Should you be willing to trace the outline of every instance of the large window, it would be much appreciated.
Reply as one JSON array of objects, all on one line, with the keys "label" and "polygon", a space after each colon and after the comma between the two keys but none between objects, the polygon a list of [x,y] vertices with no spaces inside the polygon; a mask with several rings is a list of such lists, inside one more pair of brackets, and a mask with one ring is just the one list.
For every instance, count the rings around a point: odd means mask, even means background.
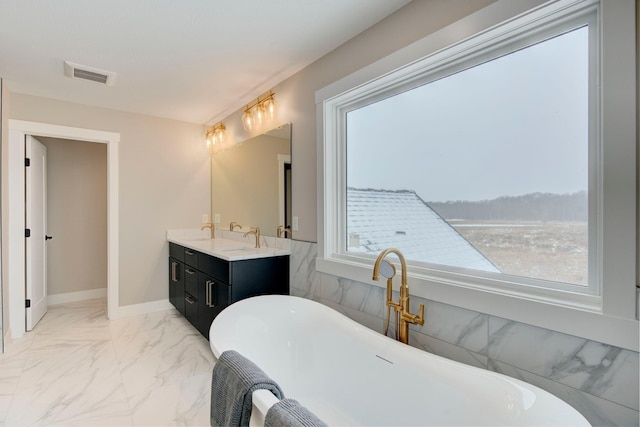
[{"label": "large window", "polygon": [[589,24],[552,36],[523,47],[516,45],[511,52],[355,109],[346,112],[347,253],[378,253],[387,247],[398,247],[410,261],[514,275],[554,282],[587,286],[589,282],[589,224],[595,228],[596,221],[589,222],[589,147],[596,143],[589,138],[589,92],[595,89],[589,85]]},{"label": "large window", "polygon": [[398,247],[406,257],[412,295],[638,350],[635,292],[636,244],[635,44],[634,1],[561,0],[548,2],[528,11],[522,3],[499,0],[479,13],[457,22],[315,93],[321,111],[320,228],[318,271],[380,286],[384,285],[370,280],[374,258],[387,247]]}]

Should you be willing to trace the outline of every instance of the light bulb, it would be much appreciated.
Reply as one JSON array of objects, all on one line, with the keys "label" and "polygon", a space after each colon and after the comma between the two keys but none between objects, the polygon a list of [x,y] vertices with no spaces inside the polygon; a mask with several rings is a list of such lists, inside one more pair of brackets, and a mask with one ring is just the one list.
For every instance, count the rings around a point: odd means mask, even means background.
[{"label": "light bulb", "polygon": [[251,111],[247,109],[244,113],[242,117],[243,126],[244,128],[247,132],[251,132],[253,129],[254,124],[254,120],[252,116]]},{"label": "light bulb", "polygon": [[253,109],[253,115],[256,126],[259,127],[262,125],[265,118],[265,110],[261,103],[256,105]]},{"label": "light bulb", "polygon": [[265,108],[266,117],[269,119],[273,119],[275,115],[275,103],[272,97],[269,98],[263,102],[264,110]]}]

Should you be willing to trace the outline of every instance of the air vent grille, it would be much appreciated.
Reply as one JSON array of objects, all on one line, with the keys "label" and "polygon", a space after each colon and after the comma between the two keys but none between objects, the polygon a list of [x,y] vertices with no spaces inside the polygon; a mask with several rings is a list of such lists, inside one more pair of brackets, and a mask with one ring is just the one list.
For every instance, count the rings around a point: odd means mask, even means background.
[{"label": "air vent grille", "polygon": [[64,61],[64,74],[68,77],[87,80],[111,86],[113,85],[115,81],[116,73],[102,70],[95,68],[77,64],[68,61]]},{"label": "air vent grille", "polygon": [[108,77],[107,75],[94,72],[86,70],[76,68],[73,73],[74,77],[93,81],[101,83],[106,84]]}]

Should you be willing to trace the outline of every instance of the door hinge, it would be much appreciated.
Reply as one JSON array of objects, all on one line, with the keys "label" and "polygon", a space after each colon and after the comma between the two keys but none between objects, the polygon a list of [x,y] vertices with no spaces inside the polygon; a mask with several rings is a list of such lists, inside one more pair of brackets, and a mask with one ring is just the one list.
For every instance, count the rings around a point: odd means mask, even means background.
[{"label": "door hinge", "polygon": [[30,165],[30,158],[25,158],[25,167],[29,167]]},{"label": "door hinge", "polygon": [[28,238],[31,236],[31,230],[29,229],[25,229],[25,237]]},{"label": "door hinge", "polygon": [[26,305],[25,303],[26,308],[30,308],[31,307],[31,303],[30,299],[26,299],[25,301]]}]

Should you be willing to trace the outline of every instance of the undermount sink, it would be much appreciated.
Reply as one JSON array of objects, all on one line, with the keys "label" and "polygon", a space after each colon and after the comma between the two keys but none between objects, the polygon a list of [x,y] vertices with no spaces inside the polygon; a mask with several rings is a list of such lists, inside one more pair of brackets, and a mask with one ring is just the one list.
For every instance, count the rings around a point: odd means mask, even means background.
[{"label": "undermount sink", "polygon": [[227,248],[219,248],[219,250],[226,252],[232,252],[247,251],[251,251],[255,250],[255,248],[243,247],[231,247]]}]

